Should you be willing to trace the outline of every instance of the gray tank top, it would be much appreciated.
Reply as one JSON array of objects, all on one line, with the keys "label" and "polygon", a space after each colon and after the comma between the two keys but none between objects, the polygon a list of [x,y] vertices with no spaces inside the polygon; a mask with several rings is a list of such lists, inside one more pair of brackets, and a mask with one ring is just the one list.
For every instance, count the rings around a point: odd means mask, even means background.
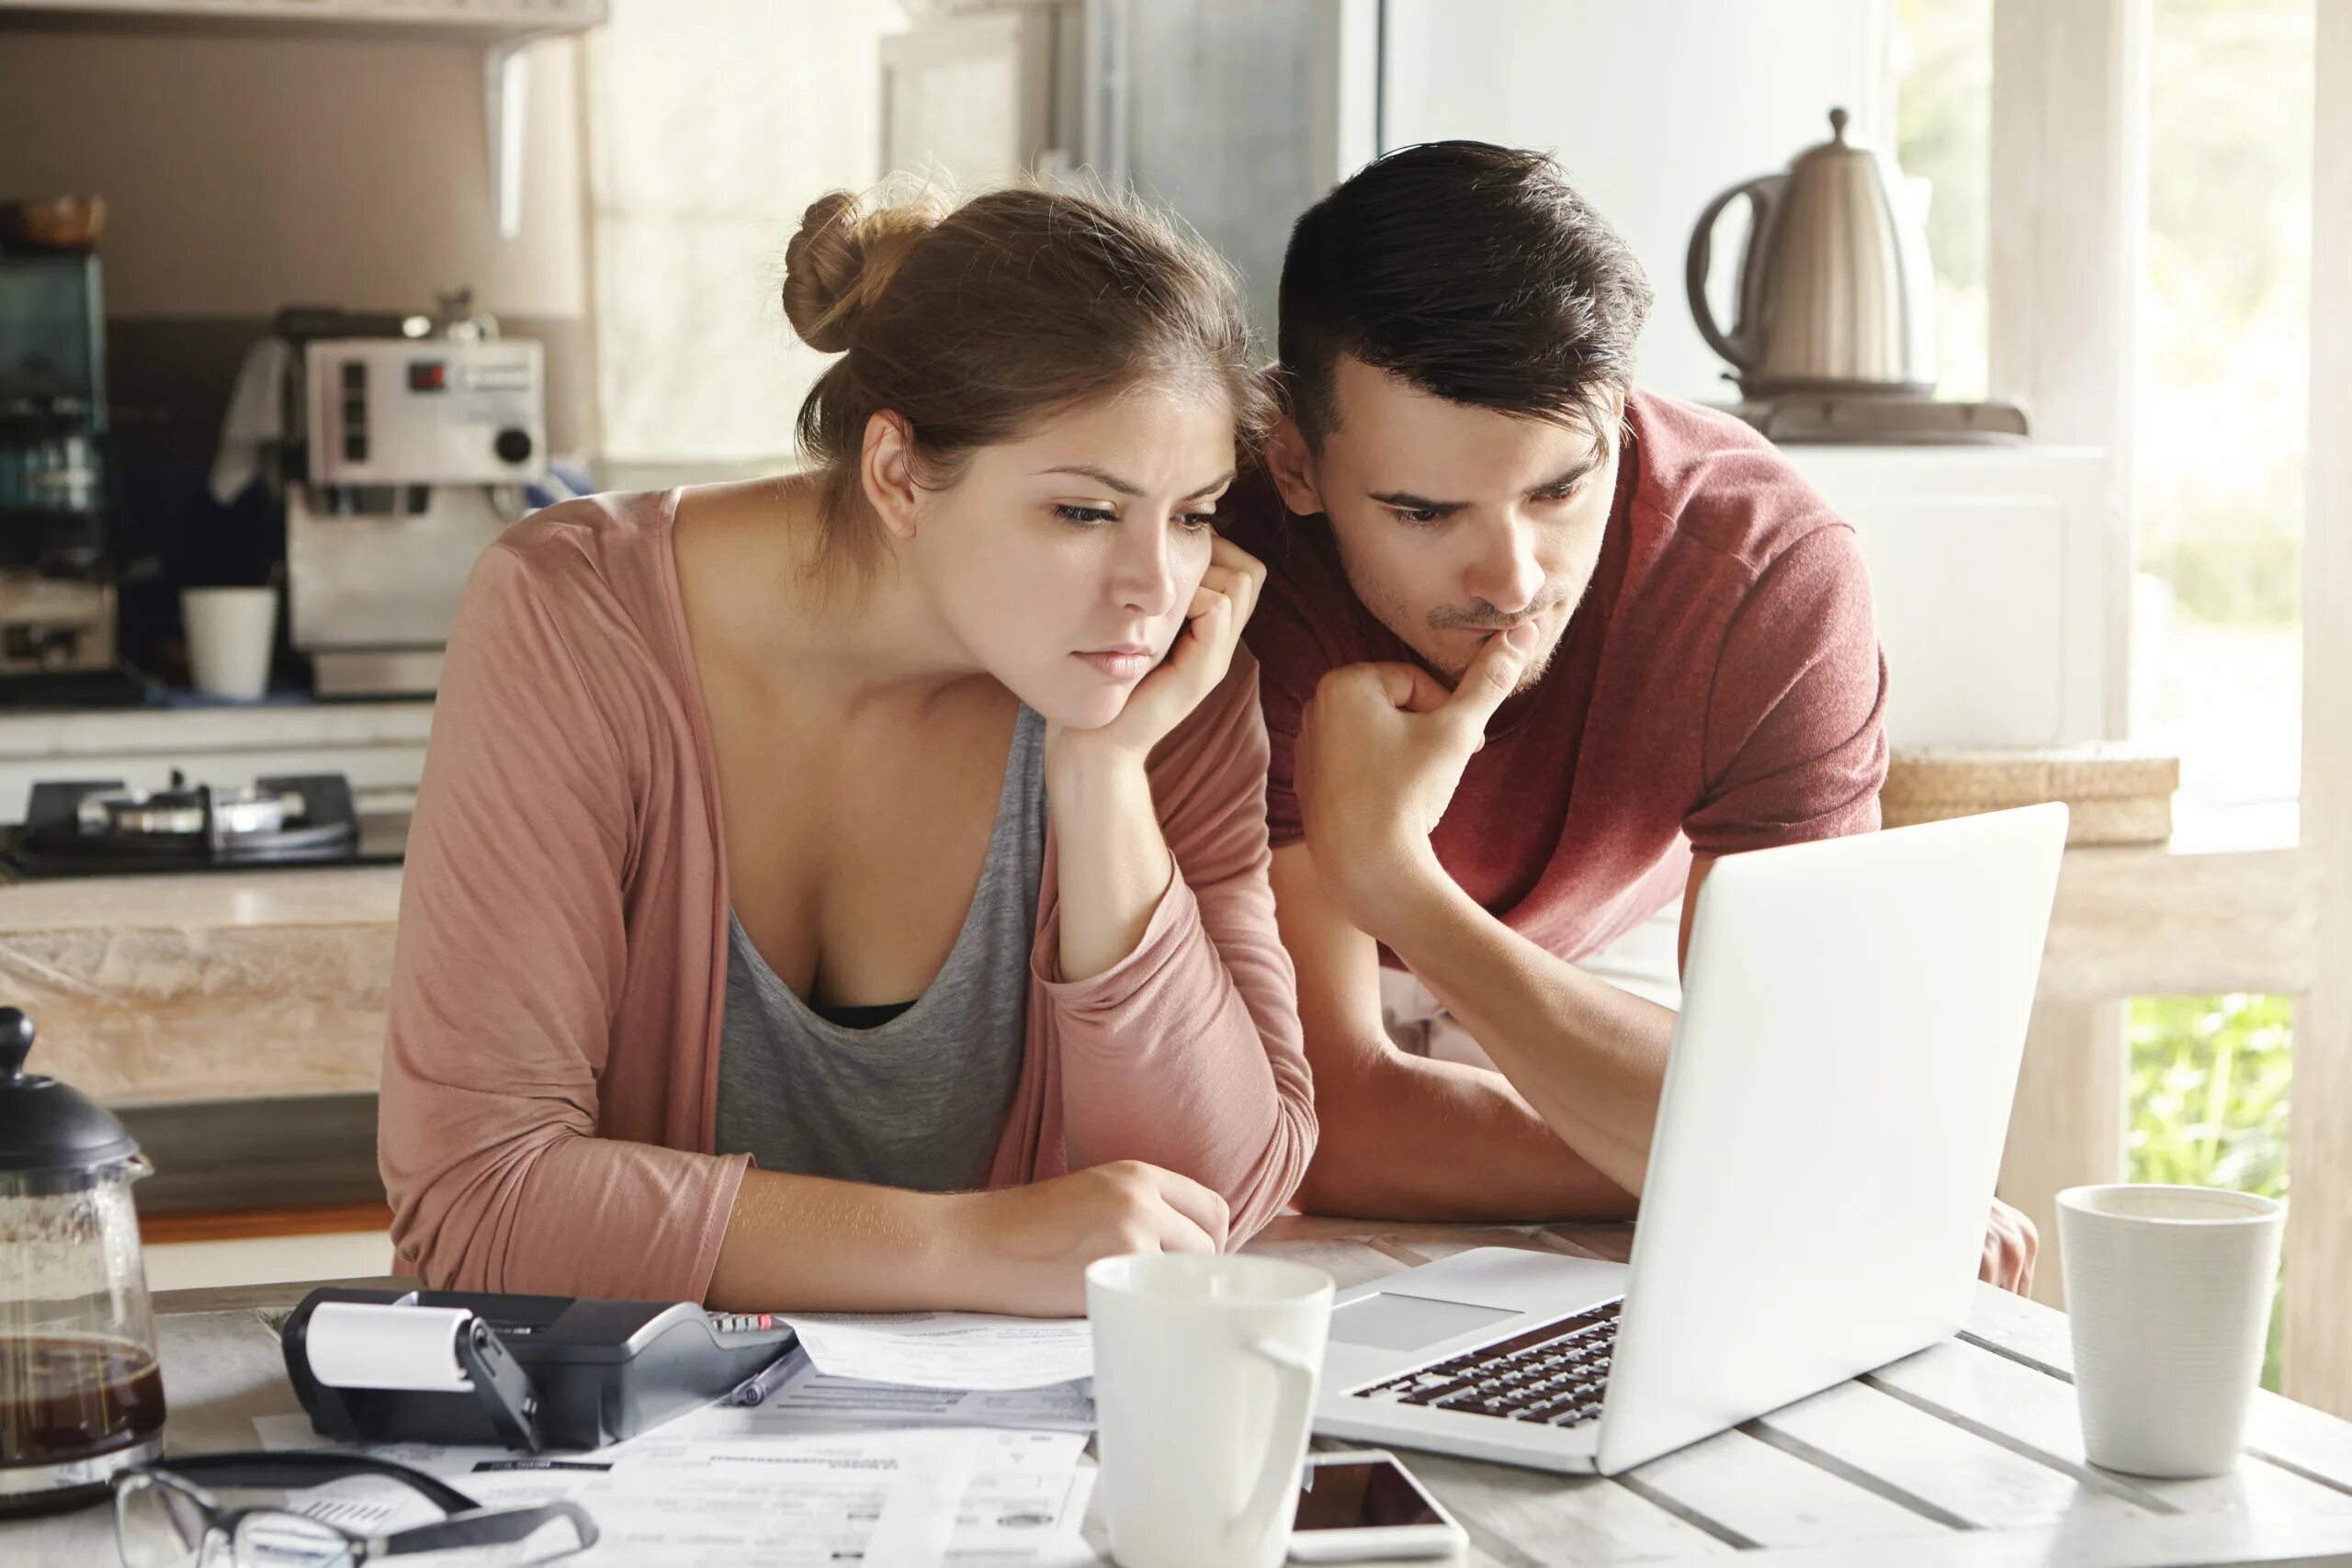
[{"label": "gray tank top", "polygon": [[729,911],[728,975],[720,1040],[716,1133],[718,1153],[751,1153],[761,1168],[935,1192],[968,1189],[985,1182],[1016,1086],[1024,1050],[1028,987],[1046,829],[1043,764],[1044,720],[1024,705],[1020,708],[985,863],[969,911],[944,967],[922,997],[902,1010],[813,1010],[778,978]]}]

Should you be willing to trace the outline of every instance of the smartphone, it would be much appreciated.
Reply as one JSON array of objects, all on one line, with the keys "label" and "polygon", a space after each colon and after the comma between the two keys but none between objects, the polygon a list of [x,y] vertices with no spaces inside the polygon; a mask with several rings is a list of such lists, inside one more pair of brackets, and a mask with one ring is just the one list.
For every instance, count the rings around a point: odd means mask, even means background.
[{"label": "smartphone", "polygon": [[1416,1559],[1452,1556],[1466,1550],[1467,1534],[1391,1454],[1382,1450],[1308,1453],[1288,1553],[1295,1562],[1340,1562],[1358,1559]]}]

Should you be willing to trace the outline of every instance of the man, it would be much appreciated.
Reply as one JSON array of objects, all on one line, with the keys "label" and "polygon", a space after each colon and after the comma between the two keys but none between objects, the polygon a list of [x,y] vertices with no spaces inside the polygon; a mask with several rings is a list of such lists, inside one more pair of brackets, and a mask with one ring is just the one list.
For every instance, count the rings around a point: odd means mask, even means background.
[{"label": "man", "polygon": [[[1629,1216],[1643,1182],[1674,1014],[1577,967],[1675,900],[1696,893],[1718,855],[1877,829],[1885,676],[1855,536],[1765,441],[1734,420],[1633,388],[1633,352],[1652,296],[1627,247],[1542,155],[1460,141],[1396,152],[1362,170],[1298,220],[1281,279],[1279,348],[1289,413],[1266,454],[1272,483],[1232,505],[1235,537],[1268,563],[1270,578],[1250,628],[1273,747],[1268,804],[1281,931],[1296,965],[1322,1139],[1299,1201],[1317,1212],[1426,1220]],[[2037,1245],[2030,1221],[1996,1203],[1982,1264],[1985,1279],[2027,1289]]]}]

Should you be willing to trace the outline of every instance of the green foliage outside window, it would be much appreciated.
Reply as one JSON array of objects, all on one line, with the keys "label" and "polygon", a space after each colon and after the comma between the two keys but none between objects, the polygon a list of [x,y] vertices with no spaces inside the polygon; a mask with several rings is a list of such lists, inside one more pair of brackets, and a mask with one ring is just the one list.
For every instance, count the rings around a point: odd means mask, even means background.
[{"label": "green foliage outside window", "polygon": [[[2130,1024],[2132,1065],[2129,1175],[2132,1181],[2212,1186],[2283,1199],[2288,1190],[2287,1151],[2291,1015],[2290,999],[2280,996],[2227,995],[2216,997],[2142,998],[2132,1003]],[[2263,1376],[2264,1387],[2278,1388],[2283,1304],[2275,1303]]]}]

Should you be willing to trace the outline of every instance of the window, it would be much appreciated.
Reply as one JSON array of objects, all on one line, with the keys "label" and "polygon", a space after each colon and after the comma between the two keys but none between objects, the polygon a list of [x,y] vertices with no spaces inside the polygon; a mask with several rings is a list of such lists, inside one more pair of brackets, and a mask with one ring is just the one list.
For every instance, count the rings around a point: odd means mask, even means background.
[{"label": "window", "polygon": [[1939,396],[1957,400],[1981,400],[1988,389],[1987,277],[1993,0],[1901,0],[1896,35],[1896,159],[1905,175],[1928,185],[1927,231],[1937,286]]},{"label": "window", "polygon": [[2226,808],[2260,817],[2264,840],[2293,841],[2301,724],[2301,547],[2309,374],[2314,0],[2154,0],[2150,42],[2148,222],[2136,403],[2133,510],[2142,571],[2135,596],[2135,735],[2182,755],[2184,815]]},{"label": "window", "polygon": [[866,188],[879,176],[880,39],[907,25],[898,0],[613,0],[609,23],[588,39],[584,74],[603,483],[626,487],[772,470],[789,462],[798,401],[825,362],[795,339],[781,312],[782,254],[806,204],[830,187]]},{"label": "window", "polygon": [[[2183,821],[2225,814],[2264,842],[2295,839],[2301,728],[2301,545],[2309,375],[2314,0],[2154,0],[2149,43],[2148,234],[2141,310],[2132,507],[2142,568],[2135,595],[2134,735],[2181,754]],[[2131,1006],[2131,1179],[2209,1185],[2286,1196],[2292,1006],[2281,996],[2141,998]],[[2263,1384],[2279,1387],[2284,1289],[2276,1301]]]},{"label": "window", "polygon": [[[2286,1197],[2291,1024],[2290,998],[2228,994],[2221,997],[2141,998],[2132,1003],[2129,1021],[2131,1116],[2128,1137],[2128,1177],[2132,1181],[2221,1187],[2272,1198]],[[2263,1371],[2264,1387],[2279,1388],[2283,1338],[2278,1326],[2285,1303],[2283,1290],[2273,1301],[2273,1323]]]}]

